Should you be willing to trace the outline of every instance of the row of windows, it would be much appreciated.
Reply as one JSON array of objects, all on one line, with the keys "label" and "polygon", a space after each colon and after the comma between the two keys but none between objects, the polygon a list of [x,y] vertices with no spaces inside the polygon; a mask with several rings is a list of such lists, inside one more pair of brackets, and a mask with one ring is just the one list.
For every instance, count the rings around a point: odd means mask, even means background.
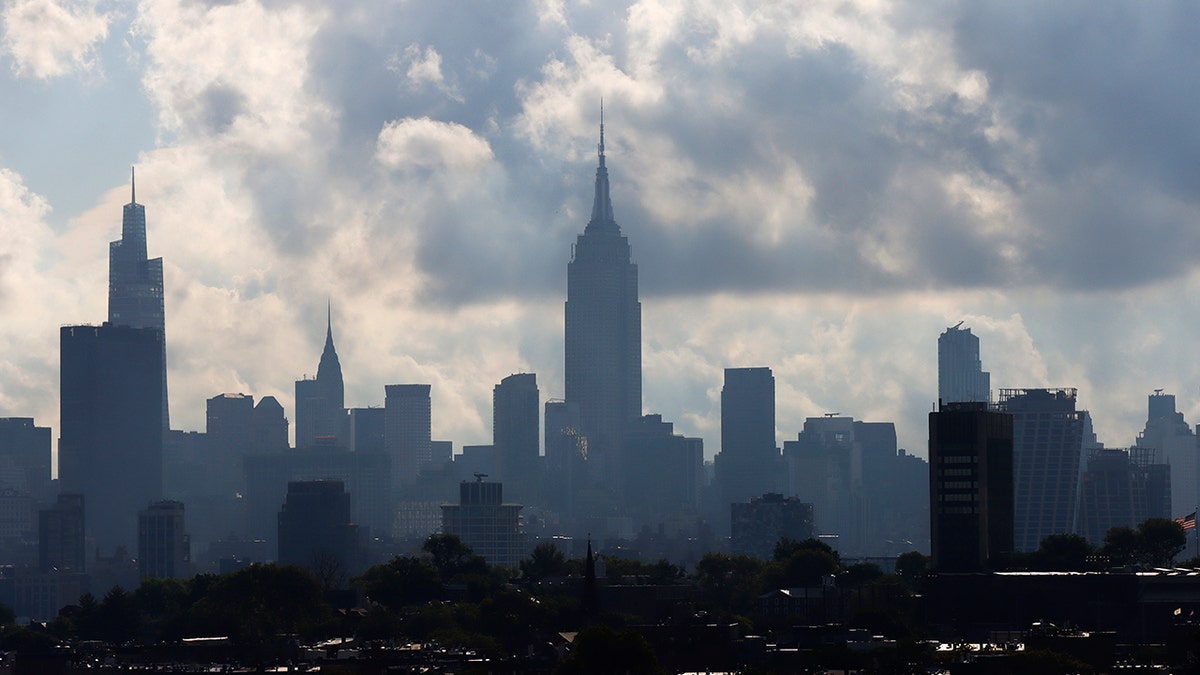
[{"label": "row of windows", "polygon": [[978,463],[978,456],[943,456],[938,458],[939,464],[955,464]]},{"label": "row of windows", "polygon": [[977,495],[973,494],[943,494],[939,496],[939,500],[949,502],[975,502]]},{"label": "row of windows", "polygon": [[942,489],[973,489],[978,488],[978,481],[944,481],[940,484]]},{"label": "row of windows", "polygon": [[940,509],[940,513],[945,514],[978,514],[978,507],[970,506],[945,506]]}]

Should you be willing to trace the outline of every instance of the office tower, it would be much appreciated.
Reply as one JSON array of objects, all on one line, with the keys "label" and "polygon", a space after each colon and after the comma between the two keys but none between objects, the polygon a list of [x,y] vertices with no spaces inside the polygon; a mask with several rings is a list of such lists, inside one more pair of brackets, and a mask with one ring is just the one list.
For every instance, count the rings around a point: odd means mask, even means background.
[{"label": "office tower", "polygon": [[232,496],[244,490],[244,481],[242,463],[245,456],[256,450],[253,445],[254,402],[252,396],[241,394],[222,394],[206,400],[206,437],[209,448],[207,460],[210,481],[204,490],[204,494]]},{"label": "office tower", "polygon": [[945,402],[988,402],[990,398],[990,374],[982,370],[980,355],[979,339],[971,333],[970,328],[961,329],[962,321],[940,335],[938,341],[939,400]]},{"label": "office tower", "polygon": [[245,506],[248,539],[268,540],[274,547],[277,531],[276,515],[280,504],[286,499],[288,484],[294,481],[338,480],[342,482],[349,493],[353,495],[350,518],[368,535],[386,537],[391,532],[396,513],[393,497],[391,462],[386,453],[348,452],[338,449],[326,448],[249,455],[245,460],[246,489]]},{"label": "office tower", "polygon": [[369,452],[381,454],[385,452],[385,426],[386,410],[380,406],[370,408],[354,408],[349,410],[350,426],[349,449],[353,452]]},{"label": "office tower", "polygon": [[665,522],[695,522],[699,502],[699,495],[703,480],[703,439],[689,438],[673,433],[673,424],[662,420],[661,414],[644,415],[627,429],[625,445],[630,461],[626,463],[622,480],[624,487],[623,509],[633,517],[635,527],[644,526],[656,529]]},{"label": "office tower", "polygon": [[814,506],[814,523],[818,533],[838,535],[841,553],[851,555],[883,555],[891,552],[885,545],[896,531],[887,527],[890,513],[905,503],[904,499],[888,499],[897,493],[885,485],[902,473],[889,473],[899,468],[900,458],[897,449],[894,423],[867,423],[836,414],[828,414],[822,417],[807,418],[797,440],[784,443],[784,456],[791,482],[791,493]]},{"label": "office tower", "polygon": [[431,384],[397,384],[385,386],[385,449],[392,462],[393,485],[413,485],[419,471],[432,461],[431,439]]},{"label": "office tower", "polygon": [[508,485],[511,493],[524,501],[530,501],[540,476],[539,454],[539,393],[535,373],[523,373],[507,376],[493,389],[493,442],[496,464],[495,479]]},{"label": "office tower", "polygon": [[1136,447],[1128,449],[1091,448],[1087,452],[1087,460],[1081,483],[1079,531],[1094,546],[1103,546],[1108,529],[1120,526],[1135,528],[1149,518],[1171,519],[1171,465],[1154,463],[1155,453],[1153,449]]},{"label": "office tower", "polygon": [[747,502],[731,503],[731,553],[753,556],[766,561],[773,560],[774,548],[780,539],[786,537],[795,541],[803,541],[813,537],[813,505],[794,497],[786,497],[778,493],[767,493],[752,498]]},{"label": "office tower", "polygon": [[587,464],[587,441],[580,431],[579,405],[561,400],[548,400],[544,407],[545,464],[546,468],[545,495],[547,504],[553,509],[568,517],[574,517],[575,487],[577,483],[585,484],[584,475]]},{"label": "office tower", "polygon": [[351,494],[345,491],[342,481],[333,480],[291,481],[287,486],[286,500],[278,514],[279,564],[304,566],[324,581],[341,581],[345,577],[357,573],[360,563],[357,526],[351,520]]},{"label": "office tower", "polygon": [[592,216],[583,234],[578,236],[568,268],[568,288],[565,308],[565,399],[579,406],[581,434],[588,438],[587,462],[597,464],[596,480],[613,490],[617,489],[622,440],[626,427],[641,415],[641,307],[638,298],[637,266],[631,262],[631,248],[613,216],[604,150],[603,122],[602,118]]},{"label": "office tower", "polygon": [[8,489],[29,495],[39,502],[49,501],[51,495],[51,432],[49,427],[38,427],[32,418],[0,418],[0,489]]},{"label": "office tower", "polygon": [[491,565],[499,565],[515,568],[527,552],[524,537],[520,529],[519,516],[523,505],[503,503],[503,483],[479,480],[460,482],[460,504],[445,504],[441,506],[444,532],[458,536],[461,541],[471,547],[475,554],[482,556]]},{"label": "office tower", "polygon": [[257,452],[280,452],[289,449],[288,432],[289,424],[282,406],[274,396],[266,396],[261,398],[254,408],[252,419],[252,441],[251,446]]},{"label": "office tower", "polygon": [[1135,441],[1136,447],[1155,453],[1155,462],[1169,464],[1171,488],[1171,518],[1184,516],[1195,511],[1200,503],[1200,450],[1197,446],[1197,437],[1186,421],[1182,412],[1177,412],[1175,396],[1158,390],[1148,397],[1148,417],[1144,428]]},{"label": "office tower", "polygon": [[1042,540],[1051,534],[1078,533],[1078,513],[1082,460],[1085,449],[1093,445],[1090,418],[1087,411],[1076,411],[1076,390],[1072,388],[1053,389],[1000,389],[999,409],[1013,416],[1014,495],[1015,515],[1015,546],[1017,551],[1030,552],[1038,549]]},{"label": "office tower", "polygon": [[55,504],[39,512],[38,530],[39,542],[39,569],[43,572],[49,572],[56,569],[62,571],[84,572],[86,567],[85,544],[85,522],[84,499],[82,494],[63,493],[59,495]]},{"label": "office tower", "polygon": [[978,571],[988,568],[997,558],[1014,550],[1014,418],[1009,414],[987,410],[986,402],[945,403],[929,416],[929,485],[933,565],[939,571]]},{"label": "office tower", "polygon": [[185,525],[185,508],[183,503],[170,500],[162,500],[151,503],[138,514],[138,565],[140,578],[185,578],[190,576],[190,542]]},{"label": "office tower", "polygon": [[316,378],[311,380],[306,379],[295,382],[296,413],[296,449],[318,446],[335,446],[344,448],[348,446],[348,420],[344,404],[344,384],[339,360],[333,343],[331,316],[331,307],[328,307],[326,343],[319,362]]},{"label": "office tower", "polygon": [[163,476],[162,331],[154,328],[135,328],[105,324],[101,326],[65,326],[60,331],[61,387],[59,458],[60,491],[82,494],[88,507],[87,527],[100,551],[108,551],[120,544],[132,550],[136,544],[137,513],[145,504],[162,498]]},{"label": "office tower", "polygon": [[722,497],[721,512],[727,512],[730,504],[746,502],[753,496],[782,491],[780,454],[775,442],[775,380],[769,367],[751,368],[725,368],[721,398],[721,450],[715,458],[715,474]]},{"label": "office tower", "polygon": [[164,290],[162,258],[148,259],[145,208],[136,202],[135,179],[131,168],[131,203],[124,205],[121,240],[110,242],[109,295],[108,322],[114,326],[155,329],[164,336],[159,345],[161,353],[161,422],[164,435],[169,428],[169,419],[166,372]]}]

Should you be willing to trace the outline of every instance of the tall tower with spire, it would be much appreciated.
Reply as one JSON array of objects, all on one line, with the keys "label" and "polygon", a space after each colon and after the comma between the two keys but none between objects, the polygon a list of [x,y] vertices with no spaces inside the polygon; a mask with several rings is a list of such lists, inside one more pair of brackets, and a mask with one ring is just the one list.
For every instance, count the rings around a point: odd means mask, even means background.
[{"label": "tall tower with spire", "polygon": [[331,302],[327,307],[327,331],[325,345],[319,362],[316,379],[303,379],[295,382],[296,402],[296,448],[302,448],[323,445],[348,446],[348,419],[344,404],[344,384],[340,363],[332,339]]},{"label": "tall tower with spire", "polygon": [[583,233],[578,236],[568,268],[568,288],[565,306],[565,399],[579,408],[581,430],[588,442],[587,461],[593,465],[591,476],[616,489],[621,470],[624,430],[641,416],[641,307],[638,298],[638,268],[632,261],[630,245],[614,218],[605,157],[603,111],[601,107],[600,136],[592,216]]},{"label": "tall tower with spire", "polygon": [[134,328],[153,328],[163,333],[163,359],[162,388],[163,410],[162,418],[164,433],[169,427],[166,371],[164,289],[162,258],[148,259],[145,206],[136,202],[135,170],[131,168],[131,201],[123,207],[122,239],[110,243],[108,322],[115,326],[126,326]]}]

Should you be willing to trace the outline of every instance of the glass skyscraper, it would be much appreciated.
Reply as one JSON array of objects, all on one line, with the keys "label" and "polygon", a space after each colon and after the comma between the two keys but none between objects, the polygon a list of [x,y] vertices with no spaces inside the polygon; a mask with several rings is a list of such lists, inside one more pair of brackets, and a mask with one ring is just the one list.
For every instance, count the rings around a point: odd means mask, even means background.
[{"label": "glass skyscraper", "polygon": [[962,329],[960,324],[949,328],[938,337],[938,354],[939,400],[946,403],[957,402],[990,402],[990,373],[982,371],[979,338],[971,333],[970,328]]}]

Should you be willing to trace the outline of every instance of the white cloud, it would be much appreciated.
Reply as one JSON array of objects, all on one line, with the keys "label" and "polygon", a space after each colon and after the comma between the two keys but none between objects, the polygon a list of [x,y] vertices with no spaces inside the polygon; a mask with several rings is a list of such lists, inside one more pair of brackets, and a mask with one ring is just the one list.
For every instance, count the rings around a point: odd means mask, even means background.
[{"label": "white cloud", "polygon": [[397,120],[386,123],[379,134],[376,150],[376,159],[383,165],[392,169],[407,169],[411,168],[432,169],[442,168],[469,169],[485,165],[493,159],[493,154],[486,140],[477,136],[468,128],[458,124],[443,122],[426,118]]},{"label": "white cloud", "polygon": [[7,0],[0,18],[3,24],[2,51],[13,59],[13,69],[18,75],[44,79],[59,77],[75,72],[86,72],[97,68],[96,47],[107,38],[112,14],[98,10],[98,0]]}]

